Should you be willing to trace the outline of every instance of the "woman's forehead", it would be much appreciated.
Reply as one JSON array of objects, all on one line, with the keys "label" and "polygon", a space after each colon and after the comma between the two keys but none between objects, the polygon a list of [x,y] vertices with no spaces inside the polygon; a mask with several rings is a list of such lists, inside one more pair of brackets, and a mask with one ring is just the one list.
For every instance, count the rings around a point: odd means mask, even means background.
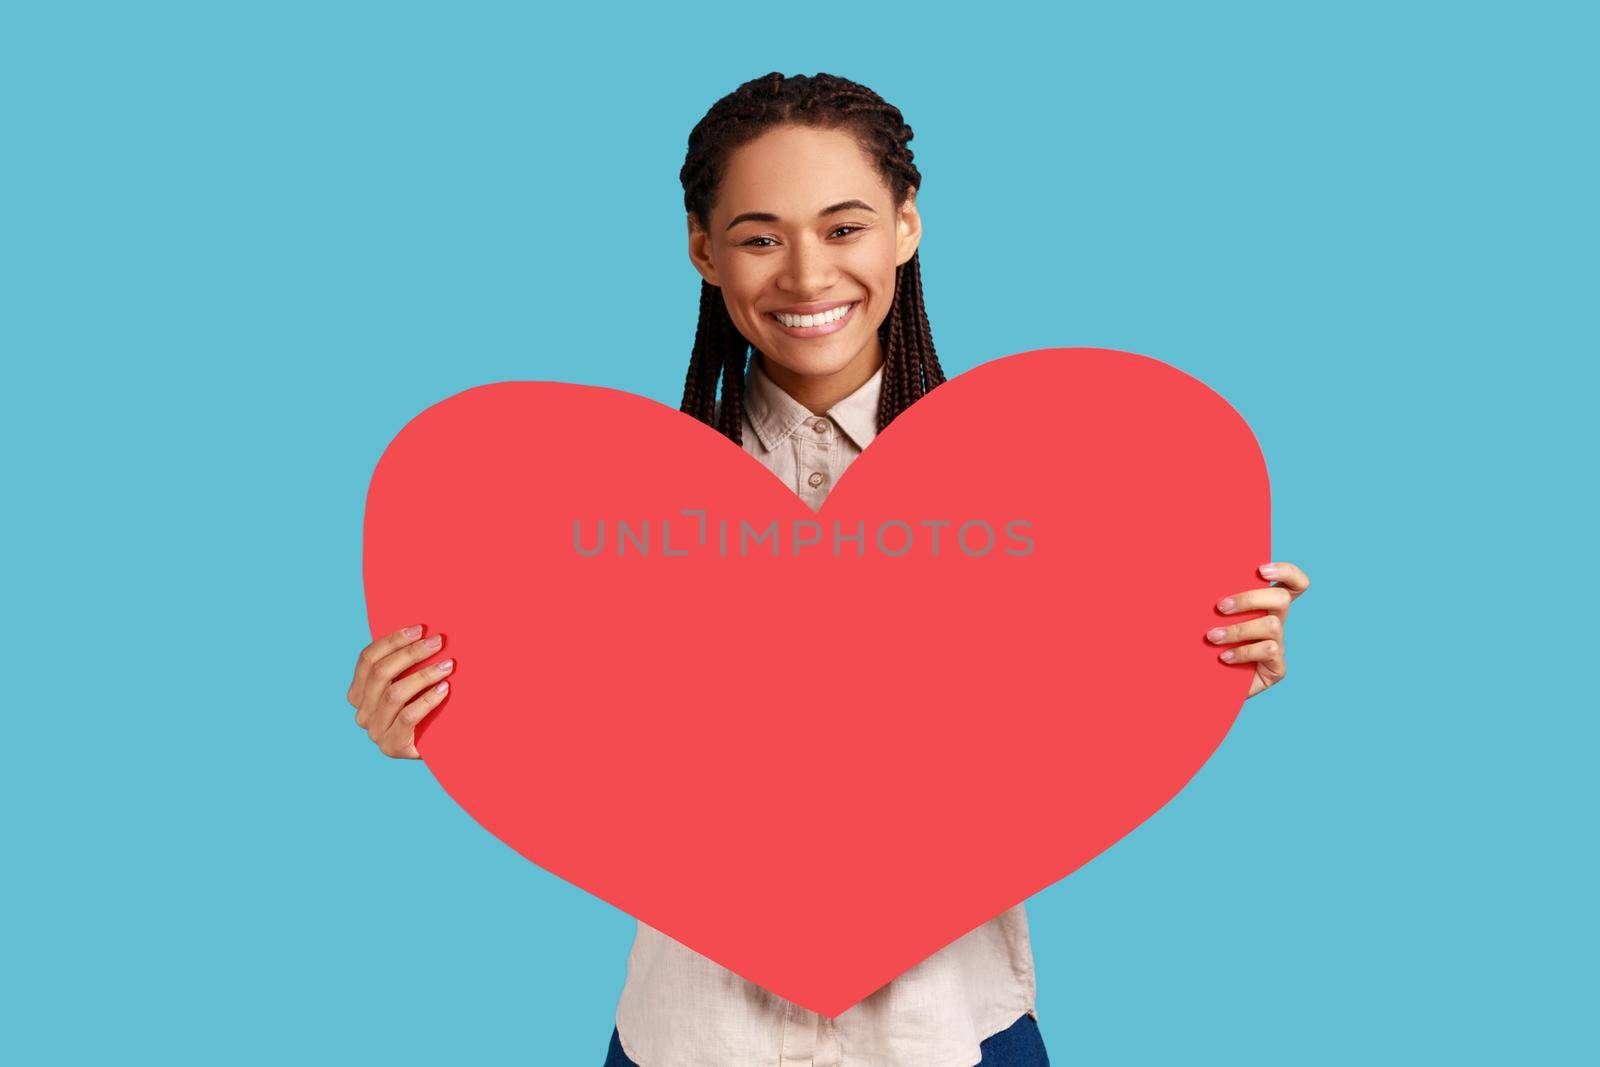
[{"label": "woman's forehead", "polygon": [[793,215],[809,219],[826,206],[855,198],[875,206],[888,195],[886,185],[853,136],[843,131],[784,127],[738,148],[731,156],[721,184],[718,212],[730,216],[748,211],[769,212],[788,219]]},{"label": "woman's forehead", "polygon": [[841,129],[782,126],[767,131],[755,139],[740,146],[730,154],[729,171],[767,171],[784,167],[805,166],[847,167],[853,169],[871,169],[872,165],[858,140],[850,131]]}]

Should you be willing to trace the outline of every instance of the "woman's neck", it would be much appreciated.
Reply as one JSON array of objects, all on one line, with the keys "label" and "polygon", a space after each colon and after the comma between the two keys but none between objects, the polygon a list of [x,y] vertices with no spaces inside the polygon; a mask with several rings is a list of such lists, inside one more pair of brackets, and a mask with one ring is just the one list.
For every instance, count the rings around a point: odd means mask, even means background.
[{"label": "woman's neck", "polygon": [[760,360],[761,368],[771,381],[815,415],[822,415],[830,408],[856,391],[873,377],[885,360],[878,339],[874,337],[871,344],[855,359],[835,373],[828,375],[799,375],[770,360],[757,350],[754,358]]}]

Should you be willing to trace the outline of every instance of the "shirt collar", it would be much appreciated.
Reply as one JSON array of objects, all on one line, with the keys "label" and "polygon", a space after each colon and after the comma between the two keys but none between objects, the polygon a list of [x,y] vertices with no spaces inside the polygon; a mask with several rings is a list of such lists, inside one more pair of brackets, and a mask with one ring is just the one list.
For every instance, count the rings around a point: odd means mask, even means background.
[{"label": "shirt collar", "polygon": [[[759,356],[753,354],[747,370],[745,390],[747,412],[764,448],[769,451],[798,427],[814,418],[812,412],[780,387],[761,369]],[[884,368],[881,364],[873,375],[855,391],[827,409],[827,413],[863,451],[877,435],[877,418]]]}]

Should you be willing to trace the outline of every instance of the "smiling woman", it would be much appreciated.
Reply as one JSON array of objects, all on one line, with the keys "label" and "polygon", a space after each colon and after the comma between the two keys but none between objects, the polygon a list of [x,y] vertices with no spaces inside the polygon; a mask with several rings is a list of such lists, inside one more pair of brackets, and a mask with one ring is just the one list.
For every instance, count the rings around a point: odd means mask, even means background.
[{"label": "smiling woman", "polygon": [[[913,133],[898,111],[864,86],[829,75],[787,77],[775,72],[744,84],[716,103],[692,131],[682,172],[691,264],[701,276],[699,315],[681,410],[715,428],[760,462],[816,512],[849,466],[897,416],[944,382],[923,303],[918,253],[923,226],[914,202],[921,180],[908,146]],[[773,994],[640,920],[605,1067],[1047,1067],[1049,1061],[1037,1025],[1035,971],[1026,913],[1021,902],[945,945],[837,1016],[826,1017]],[[453,656],[419,667],[442,649],[443,634],[415,624],[376,638],[360,650],[346,700],[356,709],[354,722],[387,757],[419,760],[415,732],[447,699],[456,668]],[[704,632],[705,700],[742,701],[758,716],[773,693],[802,684],[816,700],[829,700],[827,654],[842,641],[874,642],[874,602],[789,606],[753,590],[728,606],[727,627],[772,624],[778,661],[821,670],[780,669],[757,692],[731,691],[712,675],[726,634]],[[1284,629],[1290,604],[1310,587],[1309,577],[1295,564],[1276,560],[1257,568],[1270,587],[1239,590],[1195,610],[1222,662],[1252,673],[1250,697],[1285,677]],[[826,835],[774,824],[794,844],[795,878],[852,878]],[[935,529],[956,519],[956,545],[964,553],[990,554],[996,531],[968,514],[931,519]],[[882,524],[874,542],[886,556],[905,551],[916,515]],[[898,679],[927,667],[928,655],[881,655],[884,676]],[[820,761],[813,780],[774,783],[788,789],[823,789],[840,768],[830,759]],[[991,859],[963,816],[947,833],[974,848],[974,864]],[[821,544],[820,523],[799,520],[791,551]],[[865,553],[868,530],[837,533],[835,547]],[[904,833],[892,819],[873,822],[888,847]],[[936,459],[962,461],[964,440],[952,440]],[[644,547],[645,537],[619,530],[617,538]],[[1214,617],[1261,612],[1229,626]]]},{"label": "smiling woman", "polygon": [[[746,83],[714,105],[692,130],[682,171],[690,262],[701,276],[699,314],[681,410],[722,432],[817,511],[848,467],[895,418],[945,382],[924,308],[918,253],[923,226],[914,201],[922,179],[909,150],[912,132],[899,111],[864,86],[827,74],[787,77],[775,72]],[[605,1067],[1039,1067],[1049,1062],[1037,1025],[1035,971],[1026,913],[1021,902],[945,945],[837,1016],[825,1017],[758,986],[640,920]],[[776,670],[754,693],[730,689],[713,675],[728,635],[717,630],[700,635],[708,678],[701,699],[747,702],[751,714],[762,714],[773,693],[804,684],[808,698],[830,700],[827,654],[842,642],[874,642],[875,604],[864,596],[824,605],[775,603],[759,586],[727,606],[727,627],[773,624]],[[356,724],[386,757],[419,760],[416,737],[429,715],[446,703],[457,668],[453,656],[422,665],[443,649],[443,633],[417,623],[377,637],[360,649],[347,693]],[[1310,587],[1305,571],[1281,559],[1257,568],[1270,587],[1238,590],[1195,610],[1221,662],[1252,673],[1249,697],[1278,684],[1285,676],[1284,630],[1290,604]],[[970,514],[890,520],[875,530],[835,531],[835,549],[865,554],[868,535],[884,556],[908,552],[913,521],[937,528],[958,521],[951,553],[991,555],[996,531]],[[793,845],[795,878],[852,878],[827,836],[794,826],[773,825]],[[880,654],[884,676],[899,679],[927,668],[930,655]],[[840,767],[824,758],[810,781],[775,782],[789,790],[824,789]],[[946,832],[974,850],[975,865],[991,859],[964,816]],[[822,544],[820,523],[797,521],[791,553]],[[970,460],[965,436],[940,447],[939,462]],[[891,819],[871,823],[889,847],[905,832]],[[645,546],[647,533],[619,528],[615,545]],[[1250,616],[1228,626],[1214,616]],[[641,456],[653,471],[661,457]]]}]

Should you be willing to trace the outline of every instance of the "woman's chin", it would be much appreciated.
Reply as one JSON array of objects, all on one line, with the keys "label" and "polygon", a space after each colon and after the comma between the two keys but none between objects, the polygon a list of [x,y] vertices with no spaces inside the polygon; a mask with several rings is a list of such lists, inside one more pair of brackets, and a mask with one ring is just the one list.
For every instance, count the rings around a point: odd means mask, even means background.
[{"label": "woman's chin", "polygon": [[788,348],[780,348],[776,357],[769,351],[763,348],[768,368],[775,364],[783,371],[802,378],[820,378],[832,376],[849,367],[859,353],[847,351],[841,347],[831,347],[827,350],[820,350],[814,345],[798,353]]}]

